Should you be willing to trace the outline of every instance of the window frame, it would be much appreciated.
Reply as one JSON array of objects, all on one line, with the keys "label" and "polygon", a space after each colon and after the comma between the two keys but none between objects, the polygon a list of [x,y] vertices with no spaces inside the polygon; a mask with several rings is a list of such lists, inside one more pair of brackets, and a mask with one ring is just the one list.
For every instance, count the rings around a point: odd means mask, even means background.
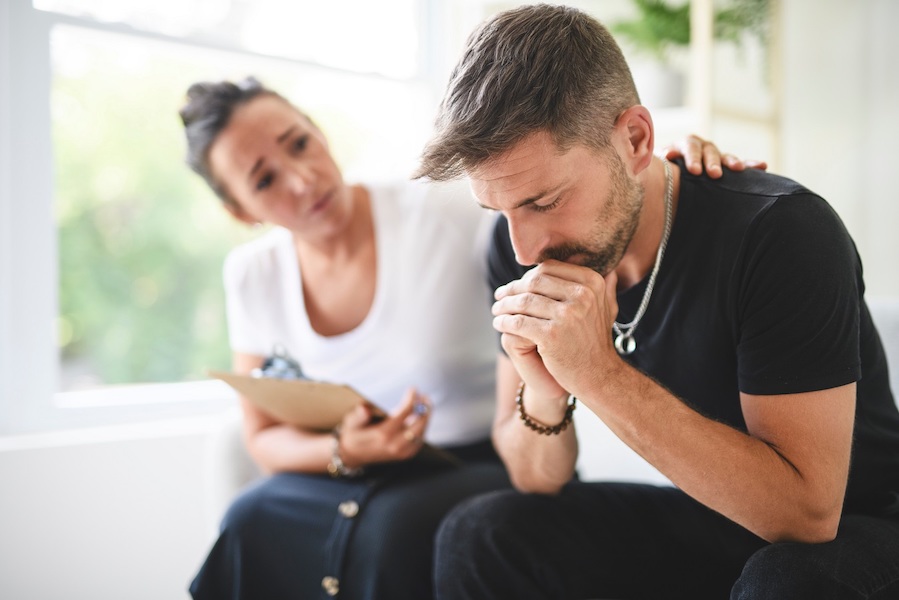
[{"label": "window frame", "polygon": [[[237,397],[223,382],[211,381],[111,386],[94,391],[58,392],[59,352],[56,341],[59,306],[57,229],[54,215],[53,156],[50,96],[52,83],[51,34],[55,25],[67,25],[207,49],[236,53],[243,56],[305,64],[313,63],[258,54],[231,45],[141,31],[126,25],[99,22],[35,9],[31,0],[10,0],[0,3],[0,435],[115,424],[219,412],[232,409]],[[440,47],[447,34],[429,35],[440,31],[435,13],[440,3],[433,0],[418,0],[419,21],[425,33],[420,39],[421,67],[412,84],[424,82],[438,98],[444,78],[435,74],[446,53]],[[313,65],[340,72],[331,66]]]}]

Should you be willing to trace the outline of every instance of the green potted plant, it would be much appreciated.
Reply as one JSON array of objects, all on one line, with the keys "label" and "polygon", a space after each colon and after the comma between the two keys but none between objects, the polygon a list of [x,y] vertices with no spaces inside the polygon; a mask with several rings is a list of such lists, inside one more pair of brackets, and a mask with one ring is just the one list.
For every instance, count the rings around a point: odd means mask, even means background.
[{"label": "green potted plant", "polygon": [[[668,73],[656,70],[648,77],[655,85],[663,79],[683,77],[676,72],[672,72],[672,59],[679,54],[684,54],[690,43],[690,1],[672,3],[667,0],[633,0],[638,13],[633,19],[617,21],[610,25],[610,29],[623,44],[654,60],[657,65],[663,67]],[[764,48],[767,44],[770,0],[719,0],[714,11],[714,38],[719,41],[742,45],[747,34],[758,39]],[[682,98],[682,82],[679,94]]]}]

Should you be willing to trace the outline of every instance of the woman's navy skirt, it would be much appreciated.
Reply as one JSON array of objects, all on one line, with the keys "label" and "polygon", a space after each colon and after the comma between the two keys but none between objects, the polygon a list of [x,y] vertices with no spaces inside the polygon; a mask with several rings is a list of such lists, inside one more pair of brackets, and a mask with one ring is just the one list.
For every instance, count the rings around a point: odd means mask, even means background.
[{"label": "woman's navy skirt", "polygon": [[242,600],[340,598],[355,600],[426,600],[432,597],[433,544],[436,531],[444,515],[464,498],[509,486],[508,476],[489,442],[448,450],[464,461],[461,466],[434,469],[433,465],[416,468],[414,463],[357,479],[334,479],[326,475],[279,473],[252,485],[235,500],[223,520],[220,535],[189,589],[195,600]]}]

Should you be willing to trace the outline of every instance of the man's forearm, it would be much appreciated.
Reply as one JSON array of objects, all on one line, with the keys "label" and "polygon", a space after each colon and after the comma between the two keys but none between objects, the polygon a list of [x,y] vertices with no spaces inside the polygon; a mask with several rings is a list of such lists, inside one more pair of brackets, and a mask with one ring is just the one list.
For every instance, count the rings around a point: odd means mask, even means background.
[{"label": "man's forearm", "polygon": [[[632,367],[626,366],[613,377],[605,380],[597,393],[584,393],[580,400],[603,420],[617,436],[692,497],[769,541],[789,540],[811,542],[826,541],[834,535],[838,524],[845,481],[841,489],[838,483],[848,465],[848,445],[846,466],[837,458],[823,456],[815,463],[798,454],[786,455],[777,445],[702,416],[655,382]],[[823,465],[833,461],[833,467]],[[797,436],[808,434],[797,431]]]},{"label": "man's forearm", "polygon": [[498,452],[506,466],[513,484],[519,490],[524,492],[552,494],[557,493],[565,483],[571,480],[578,454],[578,444],[574,429],[573,423],[556,435],[542,435],[530,429],[522,422],[517,413],[512,413],[508,417],[494,424],[493,440]]}]

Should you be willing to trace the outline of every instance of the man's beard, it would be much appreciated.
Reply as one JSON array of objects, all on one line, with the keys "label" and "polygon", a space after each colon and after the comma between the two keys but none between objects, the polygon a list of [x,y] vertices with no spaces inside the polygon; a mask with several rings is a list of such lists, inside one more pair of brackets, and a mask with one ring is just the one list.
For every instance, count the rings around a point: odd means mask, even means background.
[{"label": "man's beard", "polygon": [[[595,228],[588,242],[569,242],[544,250],[538,262],[552,259],[586,266],[605,276],[613,270],[621,260],[637,228],[643,203],[644,191],[643,187],[627,178],[623,162],[617,154],[612,153],[609,161],[611,180],[611,186],[609,192],[601,206],[601,211],[608,212],[614,230],[604,236],[601,215],[597,215]],[[572,261],[568,261],[573,257],[577,257]]]}]

